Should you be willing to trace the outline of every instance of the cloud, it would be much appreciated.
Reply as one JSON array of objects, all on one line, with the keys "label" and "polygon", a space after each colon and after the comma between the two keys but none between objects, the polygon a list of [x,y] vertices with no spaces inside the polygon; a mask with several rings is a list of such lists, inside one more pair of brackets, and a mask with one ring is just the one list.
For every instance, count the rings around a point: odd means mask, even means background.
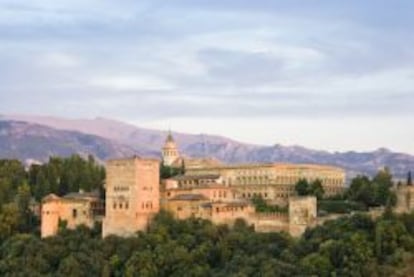
[{"label": "cloud", "polygon": [[137,74],[134,76],[130,75],[118,76],[104,76],[94,77],[89,81],[89,85],[108,90],[112,89],[117,91],[121,90],[149,90],[147,91],[156,90],[170,90],[174,88],[173,84],[161,79],[154,76],[146,76],[141,74]]},{"label": "cloud", "polygon": [[65,53],[62,53],[56,52],[54,53],[50,53],[46,54],[40,58],[39,63],[40,63],[45,66],[48,66],[56,68],[68,68],[80,66],[82,62],[81,62],[80,58],[76,57],[76,56]]},{"label": "cloud", "polygon": [[[163,119],[172,117],[189,118],[232,118],[267,117],[290,118],[327,117],[331,118],[394,115],[414,116],[413,92],[414,52],[411,46],[414,40],[410,35],[414,26],[409,1],[377,1],[342,3],[335,1],[249,1],[245,0],[213,1],[109,1],[40,1],[7,0],[0,3],[0,110],[16,113],[35,112],[49,112],[53,114],[85,116],[105,115],[128,119],[132,118]],[[35,106],[30,102],[34,95],[37,101]]]}]

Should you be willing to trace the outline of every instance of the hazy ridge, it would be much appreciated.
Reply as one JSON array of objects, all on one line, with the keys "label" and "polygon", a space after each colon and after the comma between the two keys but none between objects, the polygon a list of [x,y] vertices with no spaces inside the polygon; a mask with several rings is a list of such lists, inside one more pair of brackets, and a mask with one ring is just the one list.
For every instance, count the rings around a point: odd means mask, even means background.
[{"label": "hazy ridge", "polygon": [[[0,117],[0,157],[5,158],[17,158],[25,161],[30,159],[44,161],[49,155],[59,155],[66,156],[72,153],[91,153],[101,160],[116,157],[134,155],[158,156],[167,132],[158,130],[141,128],[121,122],[105,118],[87,119],[69,119],[53,117],[10,115]],[[398,153],[385,149],[380,149],[370,152],[331,152],[319,150],[314,150],[299,146],[288,146],[278,145],[270,146],[254,145],[240,142],[223,137],[206,135],[194,135],[179,133],[173,134],[181,150],[185,155],[198,157],[212,156],[225,162],[288,162],[330,164],[340,166],[346,169],[350,176],[361,173],[372,174],[382,167],[388,166],[396,176],[403,178],[409,170],[414,170],[414,156],[402,153]]]}]

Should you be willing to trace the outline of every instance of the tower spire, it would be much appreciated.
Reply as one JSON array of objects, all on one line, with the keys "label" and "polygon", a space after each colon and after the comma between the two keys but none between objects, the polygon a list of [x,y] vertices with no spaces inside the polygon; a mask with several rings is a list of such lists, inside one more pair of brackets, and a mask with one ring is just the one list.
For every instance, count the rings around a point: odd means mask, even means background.
[{"label": "tower spire", "polygon": [[167,137],[165,143],[162,149],[162,157],[164,165],[169,166],[173,165],[179,158],[179,153],[178,148],[174,140],[171,130],[169,128]]}]

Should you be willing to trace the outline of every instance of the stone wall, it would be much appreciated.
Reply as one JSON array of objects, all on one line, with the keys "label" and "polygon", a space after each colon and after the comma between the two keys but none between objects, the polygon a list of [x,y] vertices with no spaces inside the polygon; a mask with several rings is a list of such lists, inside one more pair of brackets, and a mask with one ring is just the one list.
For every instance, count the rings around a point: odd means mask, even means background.
[{"label": "stone wall", "polygon": [[57,234],[60,221],[65,222],[68,229],[74,229],[81,224],[91,228],[94,224],[95,220],[91,206],[91,201],[84,199],[66,199],[58,197],[54,195],[50,195],[49,197],[46,197],[42,204],[41,213],[41,237],[53,236]]}]

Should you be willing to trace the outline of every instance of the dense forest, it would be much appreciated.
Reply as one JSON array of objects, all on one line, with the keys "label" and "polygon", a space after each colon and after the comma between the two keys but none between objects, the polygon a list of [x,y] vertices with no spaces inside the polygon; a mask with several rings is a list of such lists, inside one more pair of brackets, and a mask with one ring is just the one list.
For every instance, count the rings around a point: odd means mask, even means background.
[{"label": "dense forest", "polygon": [[[359,176],[352,180],[350,187],[344,194],[331,198],[324,198],[319,182],[309,183],[301,180],[297,187],[302,195],[312,194],[317,196],[323,204],[319,211],[341,210],[347,216],[306,231],[302,238],[293,238],[285,233],[256,233],[243,220],[238,220],[233,228],[223,225],[214,225],[207,221],[193,218],[181,221],[176,220],[166,212],[159,213],[146,232],[141,232],[131,238],[110,237],[102,239],[99,223],[91,230],[81,226],[75,230],[66,230],[63,225],[58,236],[45,239],[39,238],[39,219],[32,213],[30,206],[34,199],[39,199],[51,192],[61,195],[81,189],[92,190],[101,188],[105,177],[105,170],[91,158],[85,159],[78,156],[65,158],[51,158],[49,163],[33,166],[27,169],[18,161],[0,160],[0,276],[414,276],[414,213],[397,215],[391,211],[396,198],[392,190],[392,176],[388,170],[383,170],[373,177]],[[362,213],[351,212],[386,205],[384,216],[374,219]],[[255,204],[259,211],[280,211],[279,207],[268,206],[262,199],[254,199]],[[411,184],[411,174],[408,174],[407,184]],[[167,175],[172,172],[168,169],[162,169]]]},{"label": "dense forest", "polygon": [[36,234],[17,234],[1,241],[0,252],[0,275],[5,276],[177,276],[351,276],[412,276],[414,272],[414,214],[397,216],[390,213],[374,221],[366,215],[357,214],[350,217],[328,222],[324,225],[308,231],[299,239],[294,239],[284,233],[256,233],[242,221],[238,221],[232,229],[223,225],[216,226],[207,221],[196,219],[176,221],[168,213],[160,212],[146,233],[138,233],[136,237],[129,238],[109,237],[101,240],[99,226],[92,230],[81,227],[76,230],[62,230],[58,236],[41,240]]}]

